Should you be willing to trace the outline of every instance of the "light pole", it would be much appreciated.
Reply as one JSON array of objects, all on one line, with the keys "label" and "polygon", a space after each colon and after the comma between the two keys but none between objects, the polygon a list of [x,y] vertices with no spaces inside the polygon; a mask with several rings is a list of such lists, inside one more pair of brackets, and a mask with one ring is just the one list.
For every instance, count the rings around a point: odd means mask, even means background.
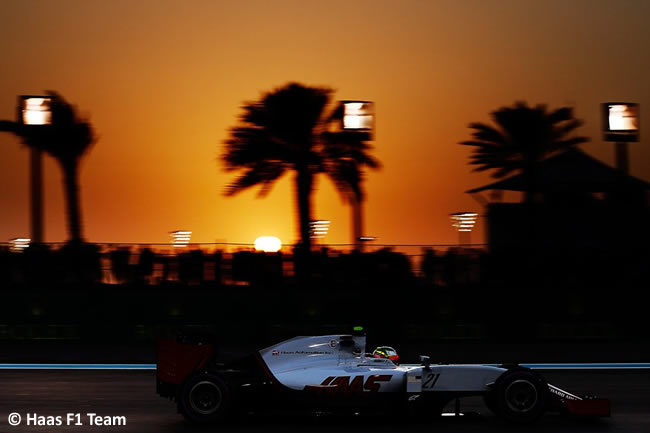
[{"label": "light pole", "polygon": [[604,137],[604,141],[615,142],[615,157],[617,169],[624,175],[629,175],[629,165],[628,142],[639,142],[639,106],[637,103],[615,102],[602,103],[602,120]]},{"label": "light pole", "polygon": [[[43,204],[42,150],[30,145],[30,181],[31,203],[31,239],[34,244],[39,244],[44,241]],[[38,128],[49,127],[52,122],[52,115],[51,106],[52,98],[44,96],[35,96],[21,95],[18,100],[18,123],[24,127],[33,128]]]},{"label": "light pole", "polygon": [[459,246],[471,244],[471,233],[475,225],[477,218],[478,214],[475,212],[459,212],[450,214],[452,222],[452,226],[458,231],[459,237]]},{"label": "light pole", "polygon": [[[351,138],[355,140],[363,141],[372,139],[372,132],[374,129],[374,103],[367,101],[346,100],[341,102],[342,111],[341,122],[341,129],[352,134]],[[352,243],[357,250],[361,252],[364,250],[363,233],[363,198],[362,193],[356,194],[351,192],[352,216]],[[363,191],[362,184],[363,180],[361,175],[359,179],[358,191]]]}]

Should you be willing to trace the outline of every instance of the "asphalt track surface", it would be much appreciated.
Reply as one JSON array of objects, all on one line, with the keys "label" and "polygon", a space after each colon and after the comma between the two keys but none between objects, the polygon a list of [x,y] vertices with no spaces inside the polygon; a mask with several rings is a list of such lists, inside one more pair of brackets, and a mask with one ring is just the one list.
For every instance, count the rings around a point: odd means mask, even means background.
[{"label": "asphalt track surface", "polygon": [[[464,411],[479,411],[478,417],[445,417],[426,422],[408,422],[380,417],[366,417],[346,418],[330,416],[280,417],[250,417],[235,424],[199,428],[185,421],[175,410],[174,404],[155,395],[154,371],[95,371],[73,370],[60,371],[38,370],[2,370],[0,374],[0,433],[39,432],[107,432],[170,433],[214,431],[219,432],[311,432],[323,433],[404,432],[410,433],[431,432],[578,432],[612,432],[639,433],[650,432],[650,370],[612,371],[593,370],[585,371],[551,371],[543,372],[549,382],[576,394],[595,394],[612,399],[612,418],[584,419],[548,414],[533,425],[515,426],[502,422],[483,407],[482,400],[476,398],[466,399],[460,408]],[[45,416],[63,416],[64,426],[25,426],[27,413]],[[101,416],[123,416],[127,421],[125,426],[90,426],[86,413],[95,413]],[[83,426],[65,425],[66,413],[80,413]],[[15,412],[21,415],[23,422],[17,426],[9,426],[8,415]]]}]

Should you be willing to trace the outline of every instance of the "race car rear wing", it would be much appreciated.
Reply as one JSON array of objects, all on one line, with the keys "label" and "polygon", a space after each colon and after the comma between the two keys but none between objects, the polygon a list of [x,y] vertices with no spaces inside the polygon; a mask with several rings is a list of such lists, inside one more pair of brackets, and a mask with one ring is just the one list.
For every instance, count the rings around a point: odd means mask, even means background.
[{"label": "race car rear wing", "polygon": [[168,384],[179,385],[192,373],[206,366],[214,354],[215,349],[213,344],[199,343],[198,344],[184,343],[180,342],[176,339],[161,339],[158,341],[157,354],[157,365],[156,372],[157,380]]}]

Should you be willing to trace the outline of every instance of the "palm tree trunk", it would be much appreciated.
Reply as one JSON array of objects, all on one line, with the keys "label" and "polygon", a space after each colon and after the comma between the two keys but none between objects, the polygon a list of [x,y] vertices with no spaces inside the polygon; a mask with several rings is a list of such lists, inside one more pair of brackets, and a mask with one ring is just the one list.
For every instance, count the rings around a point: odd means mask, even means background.
[{"label": "palm tree trunk", "polygon": [[[528,248],[532,251],[538,251],[538,233],[539,217],[538,213],[539,207],[536,201],[538,190],[538,171],[537,169],[539,162],[532,160],[527,165],[523,174],[526,183],[525,200],[524,205],[526,209],[527,227],[527,240]],[[536,275],[534,272],[534,259],[530,263],[531,269],[527,270],[530,275]]]},{"label": "palm tree trunk", "polygon": [[352,213],[352,228],[353,246],[357,251],[362,252],[364,251],[364,242],[360,239],[363,235],[363,199],[359,194],[352,193],[351,201]]},{"label": "palm tree trunk", "polygon": [[31,204],[30,208],[31,212],[31,239],[33,244],[40,244],[44,242],[43,213],[44,206],[43,205],[43,159],[42,150],[36,147],[30,147],[30,192]]},{"label": "palm tree trunk", "polygon": [[525,185],[524,202],[530,205],[535,201],[536,192],[537,188],[536,169],[535,162],[526,165],[523,173]]},{"label": "palm tree trunk", "polygon": [[308,253],[311,249],[311,235],[310,231],[311,211],[311,198],[313,179],[312,175],[307,167],[302,167],[297,169],[297,172],[295,178],[295,186],[298,211],[298,220],[300,240],[301,247]]},{"label": "palm tree trunk", "polygon": [[68,160],[60,161],[63,172],[65,197],[66,201],[66,208],[69,243],[79,244],[83,243],[83,233],[80,202],[80,190],[78,182],[78,158],[72,158]]},{"label": "palm tree trunk", "polygon": [[295,184],[296,198],[298,210],[298,222],[300,239],[294,253],[294,270],[298,287],[304,288],[308,287],[311,275],[310,267],[311,251],[310,223],[311,219],[311,197],[313,177],[306,166],[304,167],[298,167],[295,179]]}]

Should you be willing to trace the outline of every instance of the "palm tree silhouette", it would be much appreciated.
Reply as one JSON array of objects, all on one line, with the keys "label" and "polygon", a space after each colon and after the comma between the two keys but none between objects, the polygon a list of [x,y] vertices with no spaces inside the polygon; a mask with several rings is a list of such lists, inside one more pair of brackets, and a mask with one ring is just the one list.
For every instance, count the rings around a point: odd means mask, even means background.
[{"label": "palm tree silhouette", "polygon": [[529,203],[534,200],[537,189],[537,174],[539,162],[552,153],[589,141],[585,136],[569,136],[575,129],[582,125],[582,121],[574,118],[572,108],[564,107],[548,112],[545,104],[529,108],[525,102],[516,102],[513,107],[503,107],[490,114],[497,126],[493,127],[482,123],[470,123],[469,128],[473,129],[472,140],[459,143],[476,147],[472,155],[470,164],[477,165],[474,171],[496,170],[491,176],[498,178],[504,177],[514,171],[521,171],[526,181],[525,201]]},{"label": "palm tree silhouette", "polygon": [[226,195],[233,195],[252,186],[261,185],[259,196],[266,196],[275,181],[288,171],[294,171],[294,186],[297,208],[300,245],[304,251],[311,251],[310,231],[311,211],[311,201],[315,176],[319,173],[325,173],[330,176],[343,195],[352,194],[359,199],[363,198],[362,179],[362,166],[378,167],[379,163],[367,153],[371,148],[364,140],[354,140],[344,134],[327,131],[333,117],[326,113],[333,91],[325,87],[310,87],[297,83],[291,83],[264,94],[259,101],[246,103],[238,125],[230,129],[225,150],[221,157],[227,171],[244,171],[241,175],[226,188]]},{"label": "palm tree silhouette", "polygon": [[34,127],[13,122],[0,121],[0,130],[11,132],[20,137],[27,146],[44,151],[55,158],[58,162],[63,172],[63,183],[66,200],[66,208],[68,231],[68,242],[72,244],[79,244],[84,242],[78,179],[80,161],[82,157],[96,140],[92,127],[88,121],[79,117],[76,108],[67,102],[61,95],[53,91],[47,91],[48,96],[52,98],[51,108],[52,114],[51,125]]},{"label": "palm tree silhouette", "polygon": [[353,224],[356,230],[354,243],[358,245],[360,241],[358,237],[362,235],[360,226],[362,221],[362,204],[365,199],[365,191],[363,187],[364,173],[363,168],[380,169],[382,164],[369,153],[372,149],[364,134],[342,131],[344,132],[329,132],[325,134],[327,146],[322,150],[325,163],[325,172],[332,180],[345,201],[351,203]]}]

